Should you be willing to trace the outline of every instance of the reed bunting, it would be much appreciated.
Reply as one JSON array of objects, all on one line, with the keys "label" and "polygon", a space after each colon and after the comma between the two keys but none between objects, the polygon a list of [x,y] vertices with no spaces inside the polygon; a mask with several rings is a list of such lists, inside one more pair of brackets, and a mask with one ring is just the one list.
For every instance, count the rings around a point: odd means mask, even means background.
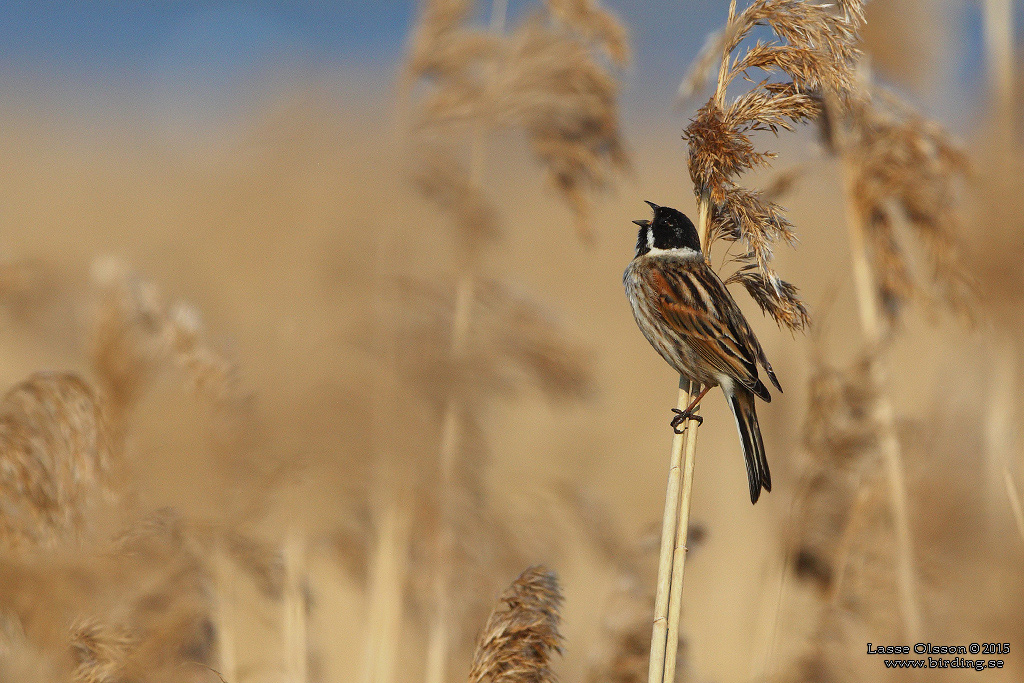
[{"label": "reed bunting", "polygon": [[725,285],[704,258],[695,225],[681,211],[647,202],[654,210],[653,220],[633,221],[640,226],[635,256],[625,271],[623,280],[636,322],[644,335],[665,360],[684,378],[703,387],[685,411],[673,409],[677,414],[671,422],[674,432],[681,433],[679,425],[690,419],[703,421],[691,413],[711,387],[720,386],[734,415],[746,464],[751,502],[756,503],[762,489],[771,492],[771,480],[755,410],[754,395],[768,402],[772,401],[768,389],[758,377],[757,363],[763,366],[772,384],[781,391],[781,387],[755,335]]}]

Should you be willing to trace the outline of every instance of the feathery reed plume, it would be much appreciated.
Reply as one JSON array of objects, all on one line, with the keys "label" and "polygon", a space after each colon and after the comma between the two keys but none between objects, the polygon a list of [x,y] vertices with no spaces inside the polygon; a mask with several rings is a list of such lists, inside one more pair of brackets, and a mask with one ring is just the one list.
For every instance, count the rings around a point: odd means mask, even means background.
[{"label": "feathery reed plume", "polygon": [[788,553],[793,557],[792,568],[798,579],[812,582],[826,595],[834,595],[841,581],[851,540],[852,518],[857,507],[864,504],[864,470],[870,463],[870,456],[878,447],[877,427],[870,412],[874,397],[868,377],[871,359],[865,356],[846,371],[827,365],[818,355],[809,383],[808,409],[804,429],[804,448],[810,458],[811,470],[802,496],[803,502],[791,540],[793,544]]},{"label": "feathery reed plume", "polygon": [[196,394],[208,401],[216,410],[237,416],[248,408],[252,396],[241,389],[235,364],[204,343],[199,315],[195,309],[181,303],[166,307],[156,286],[145,281],[117,259],[105,258],[94,262],[91,273],[95,301],[91,334],[91,353],[93,369],[110,401],[118,426],[127,418],[135,404],[159,374],[169,369],[177,369],[191,384]]},{"label": "feathery reed plume", "polygon": [[457,572],[459,580],[446,588],[445,650],[462,641],[463,626],[477,610],[479,593],[486,591],[494,572],[510,564],[521,564],[515,540],[503,521],[487,512],[487,498],[482,479],[486,462],[486,440],[477,415],[481,407],[519,395],[531,384],[552,401],[573,401],[588,397],[592,387],[585,350],[565,338],[550,312],[535,302],[501,284],[481,277],[475,285],[476,293],[466,313],[474,320],[462,355],[454,358],[448,341],[463,305],[457,295],[430,284],[409,280],[398,282],[402,326],[393,336],[406,352],[397,361],[397,369],[405,384],[443,423],[441,448],[449,465],[440,474],[449,481],[440,500],[428,500],[428,509],[439,507],[438,519],[451,536],[441,557],[429,549],[425,555],[441,565],[443,573]]},{"label": "feathery reed plume", "polygon": [[[857,54],[856,42],[863,19],[863,0],[841,0],[835,6],[795,0],[755,0],[738,14],[734,0],[730,2],[728,22],[719,36],[709,40],[680,89],[682,96],[694,92],[711,71],[711,54],[721,52],[715,94],[697,112],[683,134],[689,145],[688,169],[698,203],[698,235],[704,256],[709,259],[714,241],[741,242],[746,251],[735,259],[741,266],[725,283],[741,283],[757,304],[779,324],[800,331],[809,323],[807,311],[794,286],[782,280],[770,266],[774,243],[795,241],[794,231],[781,206],[757,191],[742,187],[737,180],[745,172],[768,165],[775,153],[757,151],[751,138],[753,132],[789,130],[819,114],[823,93],[845,103],[850,98],[854,87],[853,70]],[[684,434],[674,437],[664,517],[648,682],[661,683],[674,679],[692,480],[697,438],[697,423],[688,420]],[[678,409],[685,409],[701,389],[680,378]],[[739,49],[756,26],[767,26],[776,38]],[[755,84],[745,92],[728,101],[728,88],[739,78]],[[755,81],[750,74],[760,72],[761,80]]]},{"label": "feathery reed plume", "polygon": [[[416,182],[422,194],[450,215],[457,229],[454,244],[460,263],[453,312],[414,331],[416,346],[425,350],[424,339],[434,339],[434,365],[422,364],[414,372],[433,367],[449,381],[438,384],[427,377],[425,384],[442,387],[427,402],[440,401],[438,519],[435,531],[433,613],[429,629],[426,681],[436,683],[444,681],[452,628],[451,576],[457,551],[455,510],[462,492],[481,492],[479,484],[456,480],[468,468],[458,466],[470,449],[466,443],[476,399],[507,392],[525,376],[533,378],[548,395],[577,395],[582,373],[566,378],[563,369],[572,365],[568,356],[556,359],[563,346],[548,324],[524,301],[518,302],[481,276],[479,259],[481,247],[498,238],[497,217],[483,184],[485,142],[491,132],[521,130],[554,188],[573,210],[581,236],[590,236],[587,222],[592,196],[627,166],[617,113],[618,86],[606,62],[623,65],[629,53],[621,25],[593,0],[549,0],[540,12],[509,33],[505,32],[507,3],[497,0],[491,6],[490,31],[483,32],[472,24],[477,3],[465,0],[428,0],[423,5],[411,42],[404,75],[404,90],[414,98],[409,118]],[[502,325],[520,332],[519,336],[494,334]],[[468,147],[469,164],[459,161]],[[450,327],[436,327],[440,320],[450,321]],[[480,318],[491,314],[497,325]]]},{"label": "feathery reed plume", "polygon": [[[898,591],[908,639],[917,640],[921,626],[909,507],[902,454],[896,431],[896,414],[884,387],[887,376],[885,354],[905,304],[914,297],[940,309],[951,309],[970,317],[972,285],[961,262],[958,245],[959,213],[955,189],[957,180],[966,170],[966,156],[941,128],[912,111],[892,95],[871,86],[863,70],[857,74],[858,97],[845,102],[826,94],[823,120],[827,143],[842,161],[847,223],[860,321],[866,345],[874,351],[868,379],[876,394],[872,409],[889,480],[892,510],[896,519]],[[915,273],[906,254],[913,251],[923,252],[927,273]],[[896,226],[905,225],[919,247],[897,237]]]},{"label": "feathery reed plume", "polygon": [[[208,618],[209,598],[205,577],[203,549],[189,527],[174,513],[165,511],[139,519],[115,539],[75,548],[72,553],[48,550],[0,554],[0,624],[19,623],[21,645],[59,654],[58,664],[68,670],[50,680],[67,680],[77,683],[121,683],[125,681],[198,681],[200,676],[191,663],[205,664],[211,660],[214,635]],[[0,651],[4,650],[8,634],[0,633]]]},{"label": "feathery reed plume", "polygon": [[801,623],[810,625],[802,651],[780,680],[798,683],[826,680],[856,680],[862,663],[849,660],[849,643],[859,641],[858,627],[875,635],[884,626],[870,617],[885,612],[872,606],[891,595],[893,578],[884,568],[892,565],[893,546],[892,523],[884,498],[884,478],[877,474],[882,438],[874,408],[877,392],[870,379],[877,349],[864,349],[847,368],[838,368],[825,361],[820,330],[815,329],[808,397],[808,409],[803,428],[803,449],[809,461],[785,531],[785,567],[800,583],[812,586],[811,604],[800,603]]},{"label": "feathery reed plume", "polygon": [[499,598],[501,604],[491,614],[478,640],[472,668],[468,679],[469,683],[553,683],[554,679],[549,663],[552,654],[561,653],[561,636],[558,630],[562,598],[555,575],[541,565],[525,570]]},{"label": "feathery reed plume", "polygon": [[[90,270],[93,302],[90,335],[90,352],[93,369],[109,401],[115,435],[121,440],[128,431],[133,409],[158,378],[166,374],[178,375],[194,395],[211,410],[215,420],[211,436],[217,452],[233,477],[261,479],[251,492],[253,503],[240,502],[242,508],[237,517],[252,519],[253,507],[266,504],[256,491],[273,485],[278,475],[272,471],[261,472],[251,456],[258,430],[254,395],[242,385],[237,365],[207,343],[197,310],[183,303],[165,304],[158,289],[115,258],[97,259]],[[204,541],[211,558],[209,570],[203,569],[203,580],[214,585],[215,605],[213,612],[221,665],[228,676],[236,676],[233,604],[233,573],[240,568],[253,574],[266,595],[279,598],[281,589],[268,588],[260,569],[244,551],[244,538],[223,528]],[[231,489],[242,493],[247,489],[237,486]]]},{"label": "feathery reed plume", "polygon": [[576,214],[578,234],[583,238],[592,239],[589,217],[592,194],[607,188],[612,177],[628,167],[628,159],[622,143],[617,111],[617,82],[593,56],[594,49],[604,52],[622,66],[628,57],[624,30],[608,12],[597,7],[596,2],[574,2],[550,0],[547,6],[551,19],[534,18],[510,36],[508,53],[504,56],[505,66],[499,68],[493,83],[497,121],[523,129],[537,158],[545,169],[550,183]]},{"label": "feathery reed plume", "polygon": [[130,632],[132,643],[126,654],[124,678],[151,676],[157,681],[165,677],[184,676],[186,680],[202,676],[201,670],[182,673],[182,667],[191,663],[210,664],[215,654],[216,638],[222,637],[211,617],[219,619],[211,589],[213,568],[208,561],[210,544],[205,533],[173,510],[163,509],[142,518],[116,540],[116,561],[136,567],[103,622],[111,628],[124,628]]},{"label": "feathery reed plume", "polygon": [[[422,97],[411,126],[423,149],[424,169],[434,165],[437,152],[451,161],[458,157],[450,143],[438,145],[440,139],[470,127],[477,134],[472,170],[468,174],[448,173],[449,177],[479,175],[481,137],[487,132],[508,129],[522,130],[555,189],[574,211],[581,236],[590,237],[588,221],[592,194],[607,187],[613,175],[629,166],[618,122],[616,81],[598,56],[602,54],[618,66],[624,66],[629,52],[624,29],[616,18],[593,1],[548,0],[543,11],[506,36],[500,35],[505,22],[503,9],[492,16],[492,32],[488,35],[470,26],[476,2],[442,2],[438,0],[425,3],[412,40],[406,67],[406,89],[421,78],[434,84],[432,91]],[[429,196],[448,197],[452,192],[432,180]]]},{"label": "feathery reed plume", "polygon": [[[919,115],[891,94],[864,82],[858,98],[841,109],[835,102],[826,100],[825,129],[829,146],[843,161],[850,215],[863,233],[854,243],[863,249],[874,279],[874,292],[859,294],[863,300],[877,299],[881,309],[874,313],[861,304],[862,321],[869,343],[879,343],[888,330],[871,331],[881,322],[888,328],[897,323],[904,305],[915,300],[968,315],[971,309],[972,284],[962,263],[959,235],[962,231],[957,187],[970,168],[966,154],[938,124]],[[920,253],[923,264],[914,272],[914,253]],[[906,227],[907,237],[902,239],[898,228]]]},{"label": "feathery reed plume", "polygon": [[482,279],[478,282],[470,313],[474,321],[471,340],[461,358],[452,358],[445,344],[459,312],[459,303],[450,292],[429,283],[406,279],[398,282],[398,297],[403,303],[402,328],[395,331],[408,351],[398,362],[400,372],[426,401],[440,412],[451,396],[460,396],[472,405],[484,400],[513,395],[525,385],[533,384],[552,400],[572,401],[588,397],[593,390],[587,349],[564,334],[551,311],[526,296],[496,281]]},{"label": "feathery reed plume", "polygon": [[130,653],[138,646],[138,637],[129,630],[121,626],[108,624],[93,619],[82,621],[74,626],[71,632],[71,640],[76,666],[71,679],[76,683],[115,683],[126,679]]},{"label": "feathery reed plume", "polygon": [[[861,1],[845,0],[835,7],[811,2],[757,0],[737,15],[732,1],[727,26],[711,47],[720,49],[721,59],[715,93],[697,113],[684,135],[689,144],[689,171],[699,202],[701,221],[698,228],[706,254],[717,239],[742,243],[746,251],[737,260],[744,265],[729,281],[741,283],[764,310],[780,324],[796,330],[805,328],[808,312],[791,285],[781,280],[770,266],[773,243],[795,241],[792,226],[779,205],[765,198],[764,192],[744,188],[736,182],[744,172],[768,165],[775,153],[757,151],[749,135],[756,131],[794,130],[794,125],[812,120],[820,111],[821,93],[833,93],[840,101],[847,102],[854,86],[853,69],[858,52],[855,45],[863,18]],[[766,42],[758,41],[741,54],[738,50],[746,37],[758,26],[768,26],[777,38]],[[728,102],[727,90],[739,78],[752,83],[751,73],[760,71],[763,77],[752,88]],[[699,65],[709,60],[702,55]],[[779,74],[789,80],[777,81]]]},{"label": "feathery reed plume", "polygon": [[117,451],[113,444],[104,407],[95,390],[79,377],[70,373],[36,373],[9,391],[0,403],[0,523],[0,546],[7,549],[53,548],[63,541],[77,541],[95,525],[94,515],[114,500],[113,469]]}]

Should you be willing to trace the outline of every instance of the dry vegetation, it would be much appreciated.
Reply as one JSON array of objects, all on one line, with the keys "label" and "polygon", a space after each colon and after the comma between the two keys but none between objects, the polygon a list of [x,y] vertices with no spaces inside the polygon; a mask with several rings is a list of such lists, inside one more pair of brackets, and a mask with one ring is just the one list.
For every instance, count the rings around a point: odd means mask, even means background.
[{"label": "dry vegetation", "polygon": [[[104,128],[85,141],[76,119],[46,122],[5,104],[0,149],[0,347],[0,683],[307,682],[639,683],[648,677],[668,394],[667,372],[636,330],[619,287],[641,199],[671,196],[685,209],[691,186],[711,244],[721,239],[726,267],[787,390],[760,415],[777,489],[753,510],[743,492],[732,420],[712,393],[706,401],[688,541],[692,554],[682,595],[678,681],[888,681],[864,644],[1011,642],[1005,670],[973,674],[994,682],[1020,679],[1024,476],[1020,404],[1022,271],[1020,68],[990,53],[990,93],[958,141],[896,90],[878,87],[869,68],[920,95],[942,79],[940,40],[958,30],[937,14],[915,23],[881,3],[837,2],[759,0],[734,8],[723,31],[710,37],[683,83],[684,96],[715,89],[684,131],[689,151],[668,149],[659,124],[623,125],[619,94],[630,52],[626,16],[615,17],[593,0],[547,0],[507,15],[503,2],[423,1],[399,80],[399,135],[378,120],[387,98],[362,86],[354,99],[313,87],[264,106],[217,152],[149,142],[136,129]],[[802,165],[768,177],[769,143]],[[963,681],[960,671],[928,671],[935,681]],[[1000,43],[997,1],[986,28]],[[923,2],[896,3],[921,15]]]}]

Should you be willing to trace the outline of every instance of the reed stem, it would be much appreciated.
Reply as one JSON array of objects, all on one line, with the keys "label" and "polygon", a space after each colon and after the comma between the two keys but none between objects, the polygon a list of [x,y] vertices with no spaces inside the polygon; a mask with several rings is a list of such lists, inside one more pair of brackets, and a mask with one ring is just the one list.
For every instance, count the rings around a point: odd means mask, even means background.
[{"label": "reed stem", "polygon": [[[686,436],[694,422],[689,420],[683,433],[674,435],[671,448],[669,473],[663,517],[658,576],[655,599],[655,609],[652,628],[651,650],[649,662],[649,683],[662,683],[665,675],[666,655],[669,633],[669,616],[673,585],[673,571],[679,514],[680,496],[684,469],[682,461]],[[680,377],[677,407],[682,411],[690,403],[689,382]],[[677,623],[674,632],[679,632]]]},{"label": "reed stem", "polygon": [[[433,583],[434,611],[428,633],[427,658],[425,669],[425,683],[445,683],[450,644],[451,620],[449,610],[449,586],[452,555],[454,551],[453,502],[455,465],[459,439],[459,419],[462,409],[460,398],[455,395],[448,400],[443,413],[441,443],[439,451],[440,496],[441,500],[441,523],[436,546],[436,564]],[[463,357],[467,346],[475,287],[475,279],[471,263],[466,265],[457,288],[452,334],[452,355],[456,361]],[[485,127],[481,121],[474,127],[470,151],[470,184],[477,188],[482,184],[486,156]],[[489,29],[498,35],[503,32],[507,16],[508,0],[492,0]]]},{"label": "reed stem", "polygon": [[[425,670],[425,683],[441,683],[445,681],[450,640],[449,588],[451,561],[455,542],[453,524],[454,511],[452,506],[455,481],[455,463],[458,449],[461,402],[458,397],[453,396],[448,401],[443,412],[441,440],[439,451],[439,490],[441,510],[441,522],[436,541],[433,586],[434,609],[428,634],[427,655]],[[468,271],[460,279],[457,290],[455,311],[453,319],[452,354],[458,360],[464,353],[468,337],[475,283],[473,276]]]},{"label": "reed stem", "polygon": [[237,664],[234,601],[234,572],[222,539],[217,541],[214,551],[214,579],[216,586],[216,603],[215,614],[218,657],[217,667],[227,681],[238,681]]},{"label": "reed stem", "polygon": [[293,529],[288,532],[284,546],[284,590],[283,594],[285,663],[285,683],[307,683],[308,675],[307,606],[305,596],[306,566],[306,545],[304,535],[298,529]]},{"label": "reed stem", "polygon": [[1022,510],[1021,500],[1012,476],[1008,467],[1003,469],[1005,488],[1010,504],[1020,537],[1024,542],[1024,510]]},{"label": "reed stem", "polygon": [[[696,451],[698,422],[687,419],[683,433],[675,435],[672,442],[669,473],[664,510],[650,654],[648,679],[649,683],[670,683],[674,681],[678,648],[682,601],[682,593],[691,500],[692,482]],[[710,224],[710,198],[705,194],[699,198],[698,230],[703,252],[707,255]],[[680,376],[677,408],[683,411],[700,391],[700,385],[691,386],[686,378]]]},{"label": "reed stem", "polygon": [[[910,642],[917,642],[921,633],[922,623],[920,613],[906,482],[901,450],[896,431],[895,414],[890,398],[884,389],[887,380],[884,359],[876,357],[870,366],[869,379],[876,394],[873,409],[873,418],[880,431],[879,446],[889,482],[890,500],[895,526],[899,601],[907,637]],[[865,227],[855,204],[854,174],[844,142],[840,141],[838,147],[842,153],[846,214],[851,250],[852,266],[862,330],[869,348],[875,353],[881,354],[884,340],[874,277],[868,258]]]},{"label": "reed stem", "polygon": [[[685,438],[680,501],[673,553],[671,588],[669,599],[668,626],[664,674],[663,682],[670,683],[675,680],[676,664],[679,642],[679,625],[681,618],[682,594],[689,523],[694,463],[695,463],[697,422],[689,420],[684,434]],[[685,400],[690,401],[698,394],[701,388],[699,384],[692,384],[689,391],[685,393]],[[692,409],[694,414],[699,413],[699,406]],[[684,396],[682,389],[679,395]]]},{"label": "reed stem", "polygon": [[394,678],[395,662],[402,617],[403,595],[408,567],[408,547],[411,531],[411,513],[405,500],[400,500],[396,493],[384,505],[384,510],[378,525],[378,536],[370,566],[370,596],[367,617],[369,624],[364,660],[362,683],[390,683]]}]

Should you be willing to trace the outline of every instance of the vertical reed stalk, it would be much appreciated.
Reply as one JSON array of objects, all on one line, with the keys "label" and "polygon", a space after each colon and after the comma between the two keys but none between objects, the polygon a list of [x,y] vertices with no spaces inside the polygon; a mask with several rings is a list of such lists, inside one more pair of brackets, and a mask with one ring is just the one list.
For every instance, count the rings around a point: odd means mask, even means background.
[{"label": "vertical reed stalk", "polygon": [[308,679],[307,605],[305,597],[306,565],[306,545],[303,533],[296,529],[291,529],[287,535],[283,550],[284,567],[283,606],[285,661],[285,683],[307,683]]},{"label": "vertical reed stalk", "polygon": [[[683,434],[673,437],[670,461],[670,468],[663,522],[648,679],[650,683],[672,683],[675,679],[682,601],[682,593],[697,437],[698,423],[688,419]],[[707,257],[709,246],[711,198],[706,191],[701,193],[698,202],[698,231],[702,250]],[[698,394],[701,387],[680,376],[677,409],[685,410],[694,396]],[[715,96],[716,102],[720,108],[724,101],[729,52],[723,50]],[[728,27],[735,17],[736,0],[730,0]]]},{"label": "vertical reed stalk", "polygon": [[[671,682],[675,680],[676,663],[679,641],[679,623],[681,618],[682,594],[691,501],[693,474],[696,450],[697,423],[689,420],[684,435],[684,446],[681,491],[672,560],[672,569],[663,682]],[[681,378],[680,398],[687,403],[679,408],[683,410],[699,392],[701,388],[699,384],[690,384]],[[682,389],[684,385],[690,386],[689,391]],[[694,413],[700,412],[694,408]]]},{"label": "vertical reed stalk", "polygon": [[[676,661],[678,648],[687,537],[691,503],[692,483],[696,451],[698,423],[688,419],[684,432],[674,436],[671,449],[669,474],[664,513],[649,666],[649,683],[670,683],[675,680]],[[710,198],[705,194],[700,197],[698,208],[698,231],[703,251],[707,254],[710,223]],[[683,411],[702,388],[680,376],[677,408]],[[730,11],[731,18],[735,8],[734,1]]]},{"label": "vertical reed stalk", "polygon": [[[425,683],[444,683],[450,642],[449,587],[452,554],[454,550],[454,540],[452,500],[455,483],[455,463],[458,450],[459,432],[459,417],[462,410],[462,401],[454,395],[448,401],[443,413],[441,441],[439,451],[439,490],[441,509],[441,522],[436,541],[433,587],[434,610],[428,636]],[[456,361],[463,355],[468,337],[475,283],[473,275],[467,271],[461,277],[457,289],[452,338],[452,354]],[[478,174],[474,172],[472,182],[478,183]],[[474,150],[478,147],[474,139]],[[474,169],[480,167],[475,162]]]},{"label": "vertical reed stalk", "polygon": [[1002,130],[1011,125],[1010,114],[1012,107],[1013,77],[1013,3],[1009,0],[984,0],[984,35],[989,86],[994,102],[999,126]]},{"label": "vertical reed stalk", "polygon": [[369,624],[361,683],[390,683],[394,677],[396,654],[402,617],[403,595],[408,569],[408,548],[411,532],[412,515],[407,502],[394,493],[385,503],[377,531],[378,535],[370,565],[370,576],[369,599],[367,620]]},{"label": "vertical reed stalk", "polygon": [[[461,399],[454,395],[448,401],[443,413],[441,443],[439,451],[439,492],[441,504],[441,521],[436,550],[436,565],[433,580],[434,610],[428,636],[425,683],[444,683],[450,646],[451,619],[449,612],[449,589],[451,562],[455,542],[452,509],[455,468],[459,439],[459,417],[462,411]],[[464,355],[468,339],[475,286],[475,280],[471,264],[466,264],[457,288],[452,335],[452,354],[456,363]],[[480,121],[475,127],[471,143],[470,185],[481,187],[486,156],[485,127]],[[506,20],[508,0],[492,0],[490,19],[490,30],[495,33],[503,33]]]},{"label": "vertical reed stalk", "polygon": [[[674,550],[678,544],[677,528],[680,512],[680,493],[682,488],[684,467],[682,462],[685,442],[694,422],[688,421],[684,432],[673,437],[670,459],[670,465],[664,511],[655,604],[649,665],[649,683],[663,683],[666,669],[669,632],[678,634],[678,616],[674,628],[669,629],[669,616],[674,586],[673,569],[677,554]],[[677,405],[680,410],[685,409],[690,402],[689,382],[681,377]],[[679,581],[681,585],[682,574],[680,561]],[[682,530],[684,546],[686,532]],[[672,658],[673,664],[675,659],[674,653]],[[690,470],[692,476],[692,462]]]},{"label": "vertical reed stalk", "polygon": [[[894,408],[884,388],[887,380],[887,374],[883,359],[875,357],[869,368],[870,380],[877,394],[873,408],[873,418],[880,431],[879,445],[883,458],[889,483],[891,503],[896,532],[897,578],[900,606],[907,638],[912,642],[917,642],[922,629],[905,475],[900,445],[897,437]],[[846,213],[851,249],[852,266],[862,330],[869,348],[879,353],[884,342],[875,281],[868,258],[865,228],[855,204],[854,174],[849,156],[844,149],[844,142],[840,139],[839,149],[842,154]]]},{"label": "vertical reed stalk", "polygon": [[[1013,161],[1017,146],[1013,128],[1013,101],[1014,65],[1013,44],[1014,26],[1011,0],[984,0],[984,31],[989,93],[992,109],[994,127],[992,145],[997,166],[994,170],[999,177],[1011,177]],[[1012,442],[1016,370],[1015,350],[1008,335],[997,330],[990,345],[992,366],[989,382],[985,385],[990,389],[985,414],[985,444],[988,514],[987,519],[993,522],[1001,517],[997,512],[996,505],[1000,498],[1000,479],[1008,461],[1009,444]]]},{"label": "vertical reed stalk", "polygon": [[1002,330],[993,330],[992,339],[989,344],[989,378],[986,384],[987,394],[984,412],[984,441],[987,518],[992,534],[1000,533],[999,524],[1003,519],[1003,478],[1009,461],[1010,445],[1013,441],[1016,387],[1017,361],[1013,343]]},{"label": "vertical reed stalk", "polygon": [[1007,494],[1020,537],[1024,542],[1024,510],[1022,510],[1021,500],[1012,476],[1008,467],[1003,471],[1006,494]]},{"label": "vertical reed stalk", "polygon": [[236,618],[234,611],[234,571],[222,539],[215,545],[213,558],[216,608],[214,616],[217,641],[219,671],[227,681],[238,682],[237,669],[236,634],[235,630]]}]

